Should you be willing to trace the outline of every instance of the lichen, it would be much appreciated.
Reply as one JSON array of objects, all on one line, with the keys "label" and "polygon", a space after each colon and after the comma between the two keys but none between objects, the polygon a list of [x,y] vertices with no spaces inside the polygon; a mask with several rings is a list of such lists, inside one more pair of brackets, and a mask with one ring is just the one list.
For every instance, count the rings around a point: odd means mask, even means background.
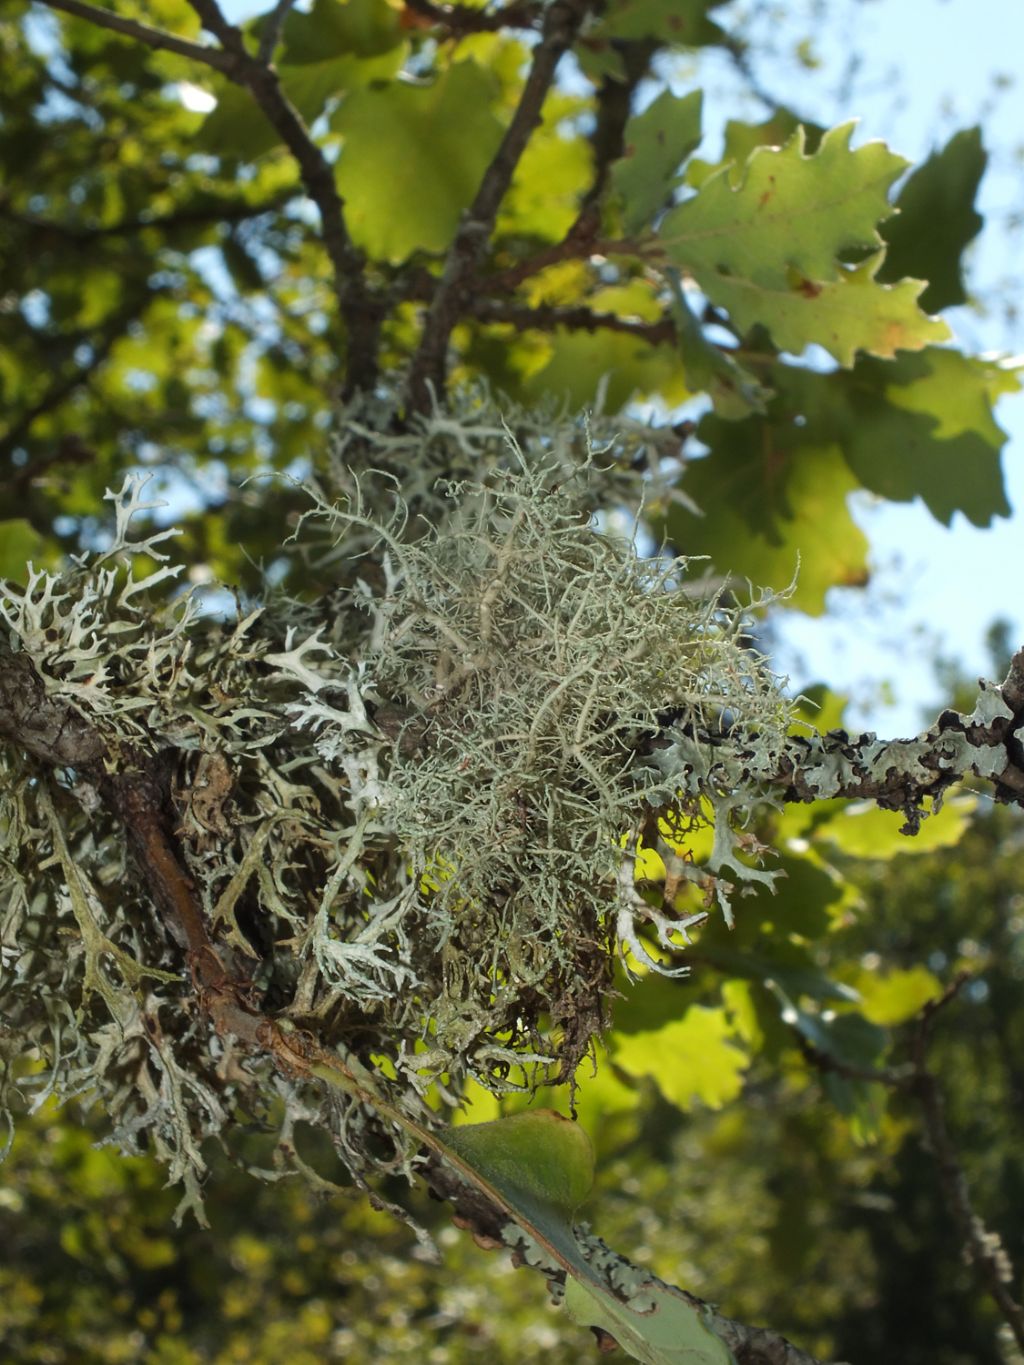
[{"label": "lichen", "polygon": [[[291,543],[296,591],[274,590],[227,624],[209,619],[189,593],[176,591],[162,531],[132,540],[134,519],[152,510],[137,482],[112,495],[117,526],[108,552],[0,591],[9,647],[28,654],[48,690],[103,735],[108,765],[124,754],[160,756],[177,814],[177,837],[213,937],[266,1012],[391,1077],[400,1102],[414,1107],[432,1086],[453,1103],[470,1077],[497,1091],[572,1072],[601,1027],[616,954],[655,970],[678,972],[692,916],[638,883],[633,868],[641,848],[659,848],[677,883],[691,881],[728,911],[733,884],[771,880],[744,826],[760,795],[755,783],[727,783],[694,736],[734,728],[777,748],[788,722],[775,680],[744,638],[744,617],[689,580],[685,560],[639,557],[630,541],[595,529],[594,508],[612,498],[642,508],[660,439],[638,426],[607,434],[579,422],[514,413],[510,425],[476,395],[453,413],[398,431],[387,411],[343,414],[335,444]],[[92,1084],[111,1112],[120,1141],[154,1129],[193,1206],[203,1171],[199,1146],[260,1083],[260,1065],[236,1063],[196,1014],[173,925],[160,923],[118,825],[84,775],[68,769],[49,782],[7,750],[0,808],[3,947],[0,1007],[18,1044],[46,1059],[33,1077],[9,1068],[7,1084],[66,1093]],[[278,1081],[274,1094],[281,1131],[312,1114],[329,1126],[349,1167],[378,1164],[389,1140],[355,1102],[321,1100],[298,1082]],[[698,864],[685,853],[687,836],[710,823],[715,829],[711,859]]]}]

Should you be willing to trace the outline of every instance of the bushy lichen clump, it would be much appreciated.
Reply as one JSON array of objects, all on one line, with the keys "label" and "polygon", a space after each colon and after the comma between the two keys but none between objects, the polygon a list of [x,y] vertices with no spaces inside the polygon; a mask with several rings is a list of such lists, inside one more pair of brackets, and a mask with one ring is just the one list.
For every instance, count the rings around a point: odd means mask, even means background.
[{"label": "bushy lichen clump", "polygon": [[[211,933],[266,1010],[367,1061],[385,1057],[414,1096],[436,1082],[454,1097],[468,1075],[494,1087],[523,1083],[522,1064],[556,1058],[569,1075],[597,1029],[617,947],[642,960],[685,941],[686,919],[637,890],[633,864],[640,843],[658,845],[676,883],[686,877],[725,900],[725,878],[768,876],[737,856],[733,825],[757,794],[720,791],[702,780],[699,752],[684,772],[671,772],[668,743],[728,723],[769,739],[785,730],[784,708],[760,660],[738,639],[739,621],[706,593],[687,589],[683,562],[638,559],[630,543],[594,530],[593,502],[623,491],[648,437],[637,428],[602,458],[588,457],[580,425],[519,422],[516,441],[479,405],[471,418],[426,421],[415,438],[358,421],[343,427],[339,459],[294,536],[294,552],[325,591],[315,601],[279,594],[227,626],[166,595],[165,569],[136,581],[130,568],[136,549],[159,555],[153,536],[132,548],[128,521],[145,504],[129,487],[119,496],[116,544],[100,561],[5,590],[2,606],[10,648],[28,653],[52,697],[65,698],[105,739],[107,760],[158,753],[177,812],[177,836]],[[231,1092],[249,1084],[191,1010],[173,925],[158,922],[144,883],[126,872],[123,831],[74,770],[59,776],[58,805],[9,754],[4,800],[5,958],[0,1004],[16,1035],[50,1055],[52,1080],[65,1089],[96,1078],[125,1138],[154,1128],[178,1174],[202,1174],[198,1138],[223,1126]],[[717,821],[714,855],[697,867],[679,850],[688,827]],[[334,1129],[351,1165],[361,1161],[358,1105]],[[317,1113],[308,1096],[283,1086],[288,1124]],[[476,468],[476,477],[437,485],[423,476],[431,466]]]},{"label": "bushy lichen clump", "polygon": [[[652,838],[652,811],[662,810],[683,829],[702,820],[700,803],[658,774],[650,756],[668,724],[705,730],[724,713],[747,722],[778,724],[779,707],[754,659],[735,639],[735,625],[715,602],[680,585],[686,565],[674,560],[639,561],[630,544],[595,532],[578,491],[587,469],[554,484],[543,463],[533,468],[513,446],[508,463],[483,482],[448,486],[449,514],[414,536],[401,512],[380,523],[358,505],[319,508],[314,517],[331,531],[343,556],[349,535],[375,530],[382,575],[377,590],[360,580],[348,599],[367,614],[366,644],[359,656],[359,697],[390,742],[352,765],[354,718],[350,704],[338,713],[317,694],[297,715],[328,764],[348,761],[353,810],[392,838],[400,851],[390,874],[411,877],[404,917],[417,925],[393,959],[396,982],[407,966],[417,982],[434,1056],[446,1066],[511,1056],[498,1038],[522,1046],[552,1012],[564,1029],[582,1012],[590,1029],[617,935],[647,959],[637,931],[645,920],[656,924],[667,947],[687,926],[660,914],[634,891],[633,852],[642,831]],[[486,1039],[482,1054],[466,1046]]]}]

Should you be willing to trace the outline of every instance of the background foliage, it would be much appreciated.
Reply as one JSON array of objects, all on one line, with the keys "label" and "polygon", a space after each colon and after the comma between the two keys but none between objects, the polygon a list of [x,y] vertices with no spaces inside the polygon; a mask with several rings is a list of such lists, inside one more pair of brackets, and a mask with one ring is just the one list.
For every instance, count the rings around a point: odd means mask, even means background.
[{"label": "background foliage", "polygon": [[[272,46],[282,88],[327,155],[370,295],[362,316],[379,329],[379,382],[421,404],[429,379],[490,386],[510,411],[598,408],[631,436],[599,498],[607,525],[639,503],[637,474],[650,479],[643,510],[649,536],[744,582],[792,588],[791,604],[820,615],[830,587],[865,583],[868,547],[846,506],[856,488],[985,526],[1007,513],[994,402],[1018,383],[1013,366],[951,348],[941,310],[966,299],[963,253],[982,224],[972,202],[986,159],[980,131],[964,129],[913,172],[882,143],[802,124],[782,106],[761,123],[728,122],[721,157],[703,157],[701,94],[677,79],[715,53],[743,66],[743,41],[720,26],[722,6],[615,0],[585,18],[493,216],[484,267],[457,309],[442,370],[423,353],[424,310],[520,104],[544,7],[513,5],[499,24],[478,21],[485,11],[376,0],[321,0],[286,14]],[[922,1103],[880,1078],[912,1060],[928,1004],[969,973],[933,1029],[928,1053],[976,1208],[1019,1266],[1022,928],[1018,820],[957,795],[907,843],[898,814],[831,801],[761,813],[755,837],[777,849],[786,878],[743,899],[732,931],[717,916],[695,935],[687,981],[618,979],[612,1018],[574,1100],[598,1154],[597,1222],[606,1239],[734,1316],[788,1333],[817,1355],[957,1364],[1021,1358],[962,1253],[949,1192],[922,1151]],[[3,68],[0,219],[0,572],[13,581],[111,542],[103,496],[132,467],[153,470],[184,533],[174,551],[213,609],[231,612],[223,584],[255,597],[272,581],[312,600],[324,589],[323,567],[280,552],[308,499],[296,482],[246,482],[269,471],[330,482],[338,399],[362,355],[296,161],[246,90],[220,73],[76,17],[13,0],[0,22]],[[271,1165],[273,1137],[248,1113],[231,1153],[207,1143],[209,1232],[168,1225],[177,1200],[150,1157],[119,1158],[100,1146],[106,1119],[84,1099],[59,1115],[47,1104],[19,1127],[0,1204],[0,1230],[12,1253],[0,1275],[0,1339],[11,1359],[200,1361],[580,1358],[587,1334],[540,1308],[544,1286],[444,1229],[445,1270],[418,1258],[411,1234],[358,1200],[322,1202],[285,1178],[254,1193],[229,1161]],[[700,900],[651,849],[637,863],[641,894],[685,914]],[[105,8],[198,41],[200,5],[123,2]],[[564,1090],[502,1099],[469,1081],[458,1124],[546,1102],[566,1111]],[[330,1180],[347,1182],[331,1148],[308,1130],[301,1151]],[[824,732],[842,725],[842,700],[819,691],[806,716]],[[644,437],[634,423],[642,400],[656,423]],[[247,31],[252,48],[272,29],[267,15]],[[437,1228],[437,1212],[420,1197],[415,1216]],[[687,848],[697,865],[711,854],[696,835]]]}]

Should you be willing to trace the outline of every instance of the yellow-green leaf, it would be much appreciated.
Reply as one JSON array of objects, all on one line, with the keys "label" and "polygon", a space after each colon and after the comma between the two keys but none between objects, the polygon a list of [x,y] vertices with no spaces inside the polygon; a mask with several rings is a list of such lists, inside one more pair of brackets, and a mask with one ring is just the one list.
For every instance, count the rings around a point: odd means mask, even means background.
[{"label": "yellow-green leaf", "polygon": [[843,249],[881,246],[877,223],[892,212],[886,192],[908,163],[875,141],[851,152],[849,145],[854,126],[851,122],[827,132],[814,156],[806,155],[803,127],[781,148],[759,147],[749,157],[741,184],[734,186],[725,169],[709,179],[693,197],[671,210],[662,226],[660,240],[671,261],[692,271],[700,283],[727,274],[771,290],[787,287],[792,271],[814,281],[834,278],[837,258]]},{"label": "yellow-green leaf", "polygon": [[860,1012],[873,1024],[884,1027],[897,1026],[917,1014],[928,1001],[935,999],[942,993],[942,986],[938,979],[923,966],[918,965],[908,969],[898,969],[882,974],[867,969],[857,977],[856,984],[860,997]]},{"label": "yellow-green leaf", "polygon": [[21,582],[26,579],[28,562],[32,561],[37,568],[50,561],[47,542],[24,517],[0,521],[0,579],[8,579]]},{"label": "yellow-green leaf", "polygon": [[796,580],[789,604],[815,616],[824,612],[826,591],[833,586],[858,586],[867,581],[867,540],[848,513],[846,496],[858,486],[839,449],[831,444],[791,451],[776,449],[768,438],[758,445],[748,440],[747,423],[724,422],[716,416],[701,423],[701,438],[712,444],[713,454],[689,465],[680,484],[685,495],[694,501],[702,515],[696,515],[683,504],[673,505],[666,520],[669,536],[681,554],[711,556],[717,569],[736,578],[781,590]]},{"label": "yellow-green leaf", "polygon": [[665,1098],[681,1110],[690,1110],[699,1102],[713,1109],[720,1108],[740,1093],[749,1060],[745,1052],[733,1041],[737,1035],[724,1009],[692,1004],[680,1018],[652,1031],[616,1035],[614,1058],[616,1065],[632,1076],[652,1076]]},{"label": "yellow-green leaf", "polygon": [[911,838],[899,832],[906,818],[898,812],[884,810],[868,802],[848,806],[816,829],[815,837],[832,844],[851,856],[869,859],[887,859],[898,854],[918,854],[956,845],[969,825],[977,806],[977,798],[966,794],[945,801],[940,811],[923,821],[917,834]]}]

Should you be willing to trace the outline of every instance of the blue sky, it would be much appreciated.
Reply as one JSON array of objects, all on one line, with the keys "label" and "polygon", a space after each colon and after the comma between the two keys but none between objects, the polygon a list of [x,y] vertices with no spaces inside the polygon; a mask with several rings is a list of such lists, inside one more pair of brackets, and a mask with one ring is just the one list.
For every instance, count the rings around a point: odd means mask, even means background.
[{"label": "blue sky", "polygon": [[[1024,50],[1024,4],[1019,0],[737,0],[715,16],[731,27],[731,15],[748,15],[757,76],[767,92],[785,97],[797,111],[829,126],[857,116],[862,139],[879,137],[916,163],[960,129],[981,121],[991,160],[978,203],[987,223],[969,258],[968,283],[980,306],[955,310],[950,318],[959,343],[972,352],[1024,353],[1024,327],[1013,314],[1024,309],[1024,269],[1014,266],[1023,246],[1012,216],[1024,214],[1024,84],[1015,74]],[[995,616],[1008,619],[1024,644],[1024,395],[1002,400],[996,417],[1011,437],[1004,456],[1008,495],[1015,515],[981,531],[958,514],[949,530],[936,523],[920,503],[893,506],[855,497],[852,510],[872,544],[874,577],[867,591],[834,590],[826,617],[814,620],[787,612],[776,663],[799,685],[823,680],[854,697],[852,720],[890,735],[915,731],[939,703],[931,662],[936,649],[958,658],[969,675],[988,672],[984,633]],[[743,96],[735,74],[725,61],[699,70],[684,60],[679,81],[698,79],[706,88],[704,155],[709,153],[728,117],[763,117],[763,107]],[[268,8],[248,0],[224,0],[224,11],[235,18]],[[887,687],[896,704],[881,703]],[[800,61],[796,44],[809,39]]]}]

